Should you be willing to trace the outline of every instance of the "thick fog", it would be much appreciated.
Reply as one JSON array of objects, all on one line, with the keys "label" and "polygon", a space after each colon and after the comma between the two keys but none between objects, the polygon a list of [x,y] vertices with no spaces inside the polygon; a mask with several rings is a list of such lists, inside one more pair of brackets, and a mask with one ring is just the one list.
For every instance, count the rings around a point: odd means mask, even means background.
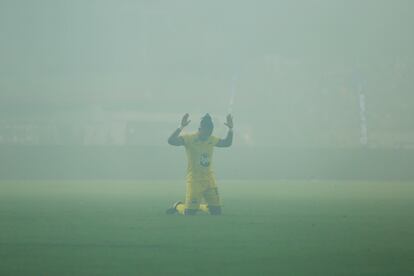
[{"label": "thick fog", "polygon": [[82,1],[44,0],[34,1],[0,0],[0,144],[85,145],[165,145],[167,136],[178,126],[181,116],[188,111],[193,122],[187,131],[196,130],[200,117],[207,112],[214,116],[217,136],[225,136],[224,117],[231,108],[235,120],[236,146],[267,147],[355,148],[360,146],[385,147],[413,147],[414,128],[412,123],[414,75],[413,2],[408,0],[386,1],[373,0],[359,1],[320,0],[288,1]]}]

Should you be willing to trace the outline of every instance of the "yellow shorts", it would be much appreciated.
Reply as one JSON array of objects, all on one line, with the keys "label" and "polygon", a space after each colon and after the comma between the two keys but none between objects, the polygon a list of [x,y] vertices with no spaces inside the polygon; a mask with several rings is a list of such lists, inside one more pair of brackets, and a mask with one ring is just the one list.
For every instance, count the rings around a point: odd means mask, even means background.
[{"label": "yellow shorts", "polygon": [[201,180],[196,181],[192,180],[187,181],[187,185],[185,205],[185,209],[199,209],[201,204],[206,204],[209,206],[221,206],[220,198],[218,192],[216,185],[214,180],[210,179],[210,180]]}]

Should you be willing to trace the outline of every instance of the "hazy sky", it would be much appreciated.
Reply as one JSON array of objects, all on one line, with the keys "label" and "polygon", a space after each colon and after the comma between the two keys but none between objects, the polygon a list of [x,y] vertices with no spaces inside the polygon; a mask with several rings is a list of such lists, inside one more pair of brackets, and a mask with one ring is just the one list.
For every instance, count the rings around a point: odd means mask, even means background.
[{"label": "hazy sky", "polygon": [[267,56],[277,56],[295,60],[325,63],[335,59],[339,62],[350,58],[363,63],[377,58],[382,54],[394,54],[403,58],[412,51],[413,42],[411,10],[414,6],[411,1],[326,1],[112,1],[72,1],[42,0],[38,1],[0,0],[0,42],[1,101],[23,96],[42,102],[79,101],[137,100],[147,97],[152,93],[168,98],[191,96],[200,92],[210,91],[215,95],[226,91],[232,74],[262,61]]}]

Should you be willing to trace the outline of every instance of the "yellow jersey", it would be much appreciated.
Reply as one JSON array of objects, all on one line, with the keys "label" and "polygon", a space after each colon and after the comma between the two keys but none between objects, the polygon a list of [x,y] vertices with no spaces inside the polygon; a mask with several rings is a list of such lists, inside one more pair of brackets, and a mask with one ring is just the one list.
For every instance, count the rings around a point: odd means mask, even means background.
[{"label": "yellow jersey", "polygon": [[200,140],[198,136],[198,133],[182,135],[183,140],[186,151],[188,163],[187,170],[187,180],[213,180],[214,176],[212,168],[212,159],[214,146],[218,143],[220,139],[218,137],[212,136],[205,140]]}]

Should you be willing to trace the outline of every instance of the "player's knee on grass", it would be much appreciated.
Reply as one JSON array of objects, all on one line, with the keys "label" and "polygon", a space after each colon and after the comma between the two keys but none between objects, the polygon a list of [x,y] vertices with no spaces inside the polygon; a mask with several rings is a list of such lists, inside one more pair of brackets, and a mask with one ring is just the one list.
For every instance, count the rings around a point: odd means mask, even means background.
[{"label": "player's knee on grass", "polygon": [[197,210],[195,209],[185,209],[184,211],[184,215],[187,216],[196,215]]},{"label": "player's knee on grass", "polygon": [[208,206],[209,211],[211,215],[221,215],[222,211],[220,206]]}]

